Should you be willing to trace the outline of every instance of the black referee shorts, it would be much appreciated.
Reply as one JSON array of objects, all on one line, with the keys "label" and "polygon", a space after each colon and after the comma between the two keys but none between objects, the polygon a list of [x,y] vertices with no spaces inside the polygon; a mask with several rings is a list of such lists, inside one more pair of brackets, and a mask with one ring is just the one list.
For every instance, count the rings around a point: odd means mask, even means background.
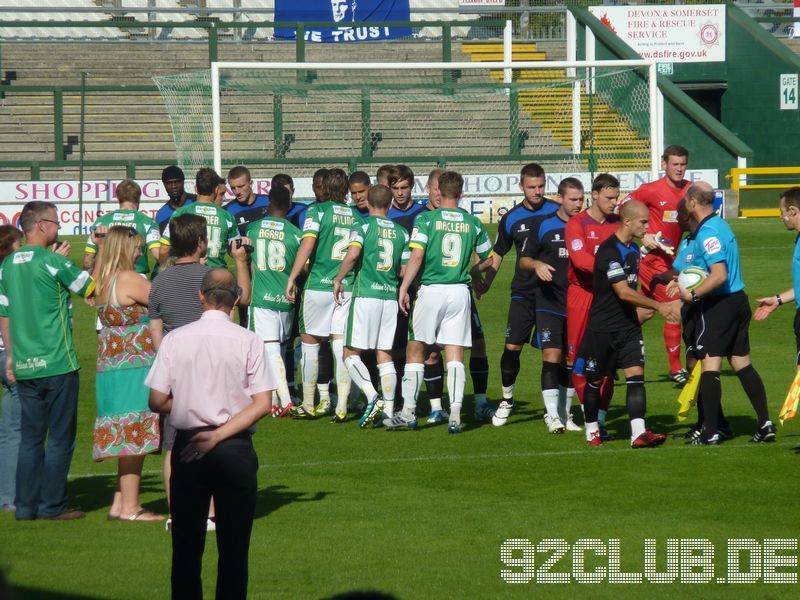
[{"label": "black referee shorts", "polygon": [[687,359],[698,359],[697,353],[694,345],[697,325],[697,319],[699,312],[699,305],[695,303],[684,303],[681,309],[681,325],[683,341],[686,349],[685,354]]},{"label": "black referee shorts", "polygon": [[749,326],[752,314],[747,295],[741,291],[719,296],[709,296],[702,299],[699,304],[699,309],[697,317],[694,346],[697,357],[701,359],[709,356],[720,357],[749,355],[750,351],[749,338]]},{"label": "black referee shorts", "polygon": [[641,328],[637,327],[631,327],[615,332],[594,332],[589,325],[582,339],[577,356],[574,372],[582,374],[590,381],[613,376],[617,368],[624,369],[637,366],[643,367],[645,362],[644,353],[644,345]]},{"label": "black referee shorts", "polygon": [[794,323],[794,330],[796,342],[796,364],[800,366],[800,309],[798,309],[795,314]]},{"label": "black referee shorts", "polygon": [[524,345],[532,341],[532,336],[536,322],[535,300],[521,297],[512,297],[508,312],[506,332],[505,333],[505,343],[515,345]]}]

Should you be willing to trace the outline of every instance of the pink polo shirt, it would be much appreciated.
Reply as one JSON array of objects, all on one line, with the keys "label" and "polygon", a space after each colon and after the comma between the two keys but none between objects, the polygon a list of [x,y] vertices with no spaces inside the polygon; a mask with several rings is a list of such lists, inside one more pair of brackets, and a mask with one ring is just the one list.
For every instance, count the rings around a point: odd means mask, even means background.
[{"label": "pink polo shirt", "polygon": [[179,430],[222,425],[252,403],[251,395],[276,388],[275,377],[265,359],[263,341],[255,334],[231,322],[227,313],[216,310],[206,310],[198,321],[175,329],[165,336],[145,382],[147,386],[165,394],[172,393],[173,397],[170,424]]}]

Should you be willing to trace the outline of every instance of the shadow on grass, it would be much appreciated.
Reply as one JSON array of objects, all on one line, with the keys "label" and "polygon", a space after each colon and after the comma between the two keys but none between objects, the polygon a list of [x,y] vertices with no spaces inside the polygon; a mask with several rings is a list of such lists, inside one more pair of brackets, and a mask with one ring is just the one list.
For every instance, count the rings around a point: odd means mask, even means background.
[{"label": "shadow on grass", "polygon": [[330,492],[319,491],[310,496],[304,492],[297,492],[289,490],[283,485],[275,485],[258,490],[258,495],[256,503],[255,519],[263,518],[278,510],[284,506],[294,503],[315,502],[324,500]]},{"label": "shadow on grass", "polygon": [[22,586],[11,585],[8,591],[0,589],[0,599],[5,600],[25,600],[29,599],[34,600],[103,600],[109,597],[99,596],[93,596],[81,594],[73,594],[62,592],[55,592],[37,588]]},{"label": "shadow on grass", "polygon": [[[86,512],[110,508],[116,486],[116,474],[77,478],[69,482],[69,490],[70,504]],[[143,507],[154,512],[167,513],[167,507],[163,481],[160,475],[143,475],[140,484],[140,495],[158,494],[162,498],[158,500],[144,503]]]}]

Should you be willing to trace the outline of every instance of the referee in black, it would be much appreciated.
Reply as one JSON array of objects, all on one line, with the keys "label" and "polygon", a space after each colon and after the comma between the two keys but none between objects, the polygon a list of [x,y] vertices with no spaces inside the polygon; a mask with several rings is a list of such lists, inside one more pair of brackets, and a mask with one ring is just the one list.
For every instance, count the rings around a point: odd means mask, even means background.
[{"label": "referee in black", "polygon": [[598,421],[598,413],[600,402],[600,386],[604,377],[612,376],[617,368],[623,369],[627,386],[626,402],[631,424],[631,448],[657,447],[665,441],[666,435],[653,433],[645,427],[646,395],[644,384],[644,344],[636,307],[655,309],[666,318],[677,312],[677,308],[672,304],[661,303],[637,293],[640,254],[639,247],[632,240],[642,238],[647,229],[650,214],[648,208],[638,201],[629,201],[622,206],[620,213],[620,224],[616,232],[597,248],[593,276],[594,295],[588,318],[586,332],[582,340],[575,365],[575,372],[583,372],[587,380],[584,398],[587,443],[591,446],[602,446]]},{"label": "referee in black", "polygon": [[714,190],[707,182],[696,182],[687,189],[685,197],[686,207],[690,216],[698,225],[689,238],[692,248],[694,264],[703,267],[709,274],[703,282],[691,291],[680,289],[681,298],[687,303],[697,304],[694,342],[693,347],[702,364],[702,373],[700,381],[700,394],[704,415],[703,432],[692,444],[720,444],[720,436],[717,431],[718,417],[722,395],[720,374],[723,357],[727,357],[757,415],[757,429],[750,441],[755,442],[770,442],[775,440],[776,430],[769,418],[765,387],[750,358],[749,329],[752,313],[744,288],[737,241],[729,225],[713,210]]}]

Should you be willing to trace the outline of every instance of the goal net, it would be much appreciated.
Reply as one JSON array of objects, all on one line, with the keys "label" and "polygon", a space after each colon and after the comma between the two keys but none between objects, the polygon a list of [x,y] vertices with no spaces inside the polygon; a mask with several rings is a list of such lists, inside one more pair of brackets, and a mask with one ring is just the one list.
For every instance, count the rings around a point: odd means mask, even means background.
[{"label": "goal net", "polygon": [[323,165],[372,171],[379,165],[404,163],[416,168],[448,167],[471,173],[515,173],[523,162],[537,161],[551,173],[653,171],[659,168],[655,102],[655,69],[646,61],[609,61],[601,62],[430,63],[343,64],[339,63],[216,63],[208,70],[155,78],[171,121],[179,165],[191,172],[205,165],[221,170],[240,163],[265,173],[287,170],[302,177]]}]

